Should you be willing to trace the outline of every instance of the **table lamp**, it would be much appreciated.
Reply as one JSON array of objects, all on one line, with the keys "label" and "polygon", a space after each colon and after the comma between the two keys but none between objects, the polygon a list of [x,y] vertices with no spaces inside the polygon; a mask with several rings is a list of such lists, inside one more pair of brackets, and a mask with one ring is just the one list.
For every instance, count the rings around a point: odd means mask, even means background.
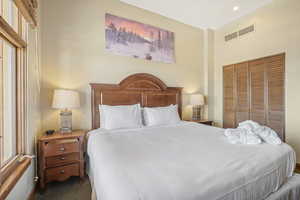
[{"label": "table lamp", "polygon": [[53,98],[52,107],[56,109],[60,109],[61,110],[60,115],[60,129],[61,133],[68,133],[72,132],[72,113],[71,109],[80,107],[79,93],[75,91],[69,90],[60,89],[56,89],[55,91],[54,89],[54,94]]},{"label": "table lamp", "polygon": [[201,109],[202,107],[205,103],[204,96],[201,94],[192,94],[190,97],[190,105],[194,106],[193,107],[193,109],[192,120],[201,120]]}]

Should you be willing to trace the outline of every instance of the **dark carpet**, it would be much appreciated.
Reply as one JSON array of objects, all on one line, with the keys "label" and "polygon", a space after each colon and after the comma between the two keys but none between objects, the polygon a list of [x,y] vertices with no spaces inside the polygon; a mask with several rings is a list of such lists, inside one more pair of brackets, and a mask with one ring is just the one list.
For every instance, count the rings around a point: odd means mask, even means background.
[{"label": "dark carpet", "polygon": [[88,177],[86,177],[82,180],[78,177],[73,177],[64,182],[55,182],[49,183],[46,185],[46,189],[43,191],[39,190],[36,195],[36,200],[90,200],[91,198],[91,188]]}]

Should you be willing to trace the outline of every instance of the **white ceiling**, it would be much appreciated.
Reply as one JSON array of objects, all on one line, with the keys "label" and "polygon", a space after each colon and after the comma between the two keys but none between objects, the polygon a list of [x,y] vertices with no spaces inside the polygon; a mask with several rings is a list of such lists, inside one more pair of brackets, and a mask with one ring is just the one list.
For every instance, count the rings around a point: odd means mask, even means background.
[{"label": "white ceiling", "polygon": [[[216,29],[226,24],[247,14],[252,12],[261,7],[271,2],[273,0],[119,0],[121,1],[159,14],[167,17],[196,27],[203,28],[207,28]],[[233,7],[239,6],[239,11],[233,11]]]}]

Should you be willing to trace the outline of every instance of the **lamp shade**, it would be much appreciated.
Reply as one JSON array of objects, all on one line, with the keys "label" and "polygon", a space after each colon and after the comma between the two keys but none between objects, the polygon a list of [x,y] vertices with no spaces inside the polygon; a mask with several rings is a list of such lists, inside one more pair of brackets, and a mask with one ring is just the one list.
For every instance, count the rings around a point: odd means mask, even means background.
[{"label": "lamp shade", "polygon": [[201,94],[192,94],[190,97],[190,105],[196,106],[197,105],[201,105],[201,106],[205,104],[204,96]]},{"label": "lamp shade", "polygon": [[56,89],[54,92],[52,107],[58,109],[69,109],[76,108],[80,107],[79,93],[75,91],[70,90]]}]

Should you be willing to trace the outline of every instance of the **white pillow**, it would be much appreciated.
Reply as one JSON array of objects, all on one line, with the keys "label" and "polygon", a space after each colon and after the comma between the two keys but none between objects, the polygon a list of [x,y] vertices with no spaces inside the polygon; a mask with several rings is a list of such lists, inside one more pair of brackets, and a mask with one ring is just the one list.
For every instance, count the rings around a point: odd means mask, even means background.
[{"label": "white pillow", "polygon": [[178,106],[176,105],[169,105],[171,106],[163,107],[145,107],[143,110],[143,112],[144,122],[146,126],[165,125],[171,124],[175,124],[180,122],[180,118],[178,112]]},{"label": "white pillow", "polygon": [[100,117],[100,127],[106,129],[111,130],[111,129],[132,128],[138,128],[142,126],[142,122],[140,104],[134,104],[136,105],[115,106],[103,105],[99,105]]}]

